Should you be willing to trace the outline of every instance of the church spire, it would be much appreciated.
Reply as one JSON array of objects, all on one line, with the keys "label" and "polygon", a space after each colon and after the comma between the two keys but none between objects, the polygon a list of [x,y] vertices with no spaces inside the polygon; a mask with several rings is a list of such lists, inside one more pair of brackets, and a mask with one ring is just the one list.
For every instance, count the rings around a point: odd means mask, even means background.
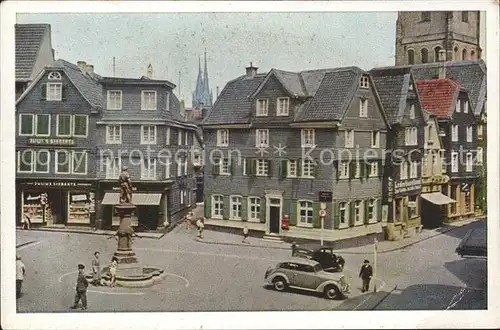
[{"label": "church spire", "polygon": [[212,106],[212,98],[209,85],[208,71],[207,58],[207,53],[205,48],[204,55],[204,66],[202,74],[201,60],[201,56],[199,56],[199,69],[195,92],[193,94],[192,106],[197,107]]}]

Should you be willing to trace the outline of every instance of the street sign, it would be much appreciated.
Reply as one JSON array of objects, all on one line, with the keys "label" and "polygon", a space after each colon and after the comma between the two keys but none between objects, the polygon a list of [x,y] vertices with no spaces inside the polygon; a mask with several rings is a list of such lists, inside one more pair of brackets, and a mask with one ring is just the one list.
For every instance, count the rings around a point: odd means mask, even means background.
[{"label": "street sign", "polygon": [[326,203],[322,203],[324,202],[320,203],[320,209],[325,210],[326,208]]},{"label": "street sign", "polygon": [[333,193],[330,191],[319,191],[319,202],[332,202],[333,197]]},{"label": "street sign", "polygon": [[323,209],[322,208],[319,212],[319,216],[321,217],[325,217],[326,215],[326,211]]}]

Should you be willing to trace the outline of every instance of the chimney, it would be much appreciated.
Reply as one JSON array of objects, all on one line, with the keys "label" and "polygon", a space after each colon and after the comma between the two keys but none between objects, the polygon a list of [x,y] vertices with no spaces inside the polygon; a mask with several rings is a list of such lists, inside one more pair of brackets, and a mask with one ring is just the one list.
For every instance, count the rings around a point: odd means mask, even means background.
[{"label": "chimney", "polygon": [[216,89],[216,100],[218,98],[219,94],[219,87],[217,84]]},{"label": "chimney", "polygon": [[251,61],[249,67],[246,67],[246,73],[247,77],[252,78],[257,74],[257,70],[258,68],[253,66],[252,63]]},{"label": "chimney", "polygon": [[153,75],[153,68],[151,64],[149,64],[147,68],[147,77],[150,79],[152,79]]},{"label": "chimney", "polygon": [[87,74],[93,74],[94,72],[94,66],[92,65],[87,64],[86,66],[86,70]]},{"label": "chimney", "polygon": [[183,99],[182,98],[179,105],[180,109],[180,112],[181,116],[185,118],[186,114],[185,107],[185,103]]},{"label": "chimney", "polygon": [[86,71],[86,62],[84,61],[79,61],[78,60],[77,65],[80,69],[82,72],[83,73],[87,72]]},{"label": "chimney", "polygon": [[446,77],[445,60],[446,60],[445,57],[446,51],[444,50],[440,50],[439,53],[439,60],[441,63],[440,67],[439,68],[439,79],[445,79]]}]

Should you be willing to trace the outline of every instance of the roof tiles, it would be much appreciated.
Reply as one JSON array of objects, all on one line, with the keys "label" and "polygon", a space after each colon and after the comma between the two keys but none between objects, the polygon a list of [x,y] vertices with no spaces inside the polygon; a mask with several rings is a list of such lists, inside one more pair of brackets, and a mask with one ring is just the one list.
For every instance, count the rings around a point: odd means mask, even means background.
[{"label": "roof tiles", "polygon": [[420,96],[422,107],[427,111],[435,115],[439,118],[448,118],[452,109],[452,107],[460,89],[462,89],[462,86],[450,79],[432,79],[428,80],[417,80],[417,86]]},{"label": "roof tiles", "polygon": [[37,57],[39,49],[42,43],[44,37],[50,28],[50,24],[15,24],[15,70],[16,80],[26,80],[30,79]]}]

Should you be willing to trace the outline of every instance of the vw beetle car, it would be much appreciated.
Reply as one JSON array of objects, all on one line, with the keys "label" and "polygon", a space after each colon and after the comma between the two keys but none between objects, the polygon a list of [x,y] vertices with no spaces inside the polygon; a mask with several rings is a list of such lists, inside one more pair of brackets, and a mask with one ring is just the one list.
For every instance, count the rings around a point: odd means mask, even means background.
[{"label": "vw beetle car", "polygon": [[316,244],[310,244],[295,248],[294,257],[304,258],[314,260],[320,263],[324,270],[328,272],[342,272],[345,264],[345,260],[342,256],[336,255],[331,247],[323,246]]},{"label": "vw beetle car", "polygon": [[330,299],[347,298],[349,291],[349,284],[346,282],[344,273],[333,273],[324,271],[319,262],[303,258],[292,258],[288,260],[269,267],[266,272],[264,277],[266,286],[271,286],[278,291],[283,291],[288,288],[292,288],[320,293],[322,293],[326,299]]}]

